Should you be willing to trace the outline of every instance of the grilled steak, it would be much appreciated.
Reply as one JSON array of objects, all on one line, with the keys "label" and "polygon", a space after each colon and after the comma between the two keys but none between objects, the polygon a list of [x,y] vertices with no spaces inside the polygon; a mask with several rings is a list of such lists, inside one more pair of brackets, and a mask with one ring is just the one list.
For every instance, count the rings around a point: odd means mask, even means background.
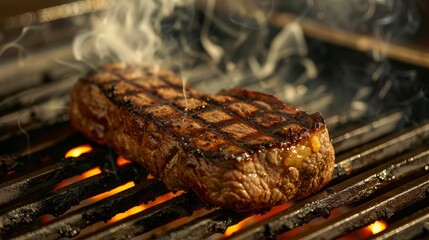
[{"label": "grilled steak", "polygon": [[111,147],[125,157],[145,166],[171,189],[192,190],[203,200],[214,205],[238,211],[248,211],[268,208],[294,198],[302,198],[321,188],[330,180],[334,163],[334,152],[324,120],[319,113],[307,114],[283,103],[272,96],[239,89],[224,91],[214,96],[210,96],[191,88],[186,88],[186,98],[184,97],[182,83],[172,72],[146,67],[121,64],[109,64],[79,80],[73,90],[70,111],[71,124],[80,131],[93,140]]}]

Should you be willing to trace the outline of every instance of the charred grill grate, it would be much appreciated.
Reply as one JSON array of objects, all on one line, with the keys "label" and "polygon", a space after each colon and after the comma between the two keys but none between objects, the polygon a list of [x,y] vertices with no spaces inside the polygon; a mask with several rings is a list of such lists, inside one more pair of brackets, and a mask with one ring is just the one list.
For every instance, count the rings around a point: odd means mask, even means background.
[{"label": "charred grill grate", "polygon": [[[191,193],[185,193],[114,223],[107,224],[91,231],[80,232],[94,224],[108,220],[117,214],[133,207],[152,200],[169,192],[162,183],[154,179],[146,179],[147,171],[133,164],[119,166],[114,163],[115,155],[111,150],[94,144],[94,151],[75,158],[61,158],[70,147],[87,143],[87,140],[69,130],[70,136],[54,144],[46,144],[40,140],[40,150],[32,154],[31,159],[39,159],[50,158],[43,167],[24,169],[31,163],[27,156],[16,157],[10,156],[20,167],[9,167],[9,172],[0,185],[1,196],[0,233],[4,238],[27,239],[57,239],[63,237],[73,237],[93,239],[124,239],[142,235],[150,238],[156,236],[162,239],[199,239],[222,233],[229,227],[252,215],[252,213],[235,213],[219,209],[213,209],[201,216],[159,234],[150,231],[183,217],[188,216],[201,209],[208,207]],[[386,237],[404,236],[409,232],[427,234],[427,215],[424,211],[428,204],[420,204],[428,196],[429,180],[427,173],[429,164],[429,151],[426,140],[429,136],[429,123],[423,123],[398,131],[397,125],[403,120],[404,115],[399,112],[392,112],[352,128],[343,129],[337,125],[332,132],[334,144],[340,149],[333,179],[330,185],[320,192],[237,232],[228,238],[235,239],[250,239],[273,238],[309,222],[320,216],[328,217],[334,209],[344,206],[353,206],[349,211],[334,218],[330,218],[302,233],[299,237],[305,239],[311,239],[315,236],[328,239],[341,236],[372,223],[376,220],[394,218],[398,215],[402,216],[384,231]],[[69,210],[73,206],[89,198],[130,181],[134,181],[136,186],[101,200]],[[61,181],[97,166],[102,169],[102,173],[63,187],[55,188]],[[418,204],[422,207],[407,215],[403,210]],[[40,217],[47,214],[57,217],[47,222],[40,221]],[[50,141],[57,135],[52,131]],[[66,123],[63,128],[71,128]],[[411,220],[401,224],[406,218]]]}]

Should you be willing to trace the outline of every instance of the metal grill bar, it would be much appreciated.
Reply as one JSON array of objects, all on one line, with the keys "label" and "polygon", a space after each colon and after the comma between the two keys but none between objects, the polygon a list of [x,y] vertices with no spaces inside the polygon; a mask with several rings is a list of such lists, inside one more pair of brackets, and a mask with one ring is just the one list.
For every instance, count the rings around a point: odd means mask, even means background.
[{"label": "metal grill bar", "polygon": [[323,191],[311,197],[301,201],[288,209],[273,216],[263,220],[253,226],[233,235],[230,239],[258,239],[266,237],[274,238],[277,235],[308,222],[316,217],[329,215],[330,211],[335,208],[342,206],[364,199],[372,194],[376,191],[404,177],[425,169],[429,160],[429,150],[423,148],[417,151],[395,159],[334,186]]},{"label": "metal grill bar", "polygon": [[395,155],[409,149],[413,146],[421,144],[423,140],[429,137],[429,123],[424,123],[424,124],[404,130],[400,133],[384,138],[364,146],[364,149],[358,148],[336,158],[336,164],[334,169],[333,178],[334,179],[338,177],[350,174],[373,164],[379,163],[384,159]]},{"label": "metal grill bar", "polygon": [[336,153],[342,152],[342,151],[350,149],[359,145],[370,141],[391,132],[396,129],[399,124],[404,118],[404,114],[400,112],[394,112],[370,122],[364,123],[359,126],[352,129],[346,129],[337,133],[332,142],[334,143]]},{"label": "metal grill bar", "polygon": [[337,219],[333,219],[325,222],[320,226],[314,229],[307,234],[298,236],[295,238],[304,240],[309,239],[334,239],[344,235],[349,232],[368,225],[377,220],[391,218],[395,213],[421,201],[428,197],[429,185],[429,174],[404,185],[402,185],[391,191],[364,204],[341,216]]},{"label": "metal grill bar", "polygon": [[82,239],[122,239],[127,238],[127,239],[138,236],[165,224],[169,223],[179,218],[192,215],[194,211],[198,210],[206,206],[194,193],[186,193],[150,208],[146,210],[100,230],[88,236],[82,236]]},{"label": "metal grill bar", "polygon": [[[11,152],[17,154],[22,157],[26,156],[53,146],[56,145],[63,140],[67,138],[76,136],[75,132],[68,122],[61,122],[52,125],[43,127],[37,123],[27,126],[22,129],[19,129],[19,132],[13,131],[1,134],[0,135],[0,143],[2,147],[0,154],[4,155],[7,154],[11,154]],[[31,137],[30,146],[28,146],[27,137],[26,133]],[[49,136],[45,135],[49,131]]]},{"label": "metal grill bar", "polygon": [[85,154],[77,158],[69,159],[62,159],[57,163],[18,178],[5,182],[0,185],[0,192],[2,192],[0,199],[0,206],[4,205],[17,199],[38,191],[49,186],[53,186],[62,180],[75,175],[96,166],[106,160],[106,148],[101,148],[99,149],[95,149],[93,152]]},{"label": "metal grill bar", "polygon": [[161,236],[156,238],[161,240],[174,239],[181,239],[185,240],[196,239],[203,239],[208,237],[216,233],[221,233],[225,232],[228,227],[236,224],[247,217],[253,215],[253,213],[236,213],[231,211],[223,210],[218,210],[213,212],[202,217],[196,219],[178,228],[168,232]]},{"label": "metal grill bar", "polygon": [[169,191],[164,184],[156,180],[148,180],[139,185],[87,206],[65,215],[53,222],[44,226],[37,226],[31,231],[19,236],[15,236],[14,239],[20,240],[29,239],[58,239],[62,237],[73,237],[78,235],[82,229],[100,221],[106,221],[108,220],[118,213],[123,212],[135,206],[149,201],[154,199],[158,196],[167,193]]},{"label": "metal grill bar", "polygon": [[[384,231],[373,237],[373,239],[378,240],[403,239],[401,240],[411,239],[415,239],[420,236],[429,233],[429,207],[427,207],[407,217],[405,217],[401,220],[391,225]],[[429,196],[429,191],[427,193]]]},{"label": "metal grill bar", "polygon": [[106,191],[106,189],[111,189],[119,185],[132,180],[137,180],[138,177],[145,177],[147,173],[143,168],[137,168],[131,165],[126,165],[126,166],[119,168],[118,171],[100,174],[60,189],[53,191],[50,195],[43,198],[17,207],[13,206],[10,210],[5,212],[0,215],[0,234],[5,234],[10,230],[22,224],[28,224],[34,222],[39,217],[44,214],[50,214],[56,216],[63,214],[72,206],[79,204],[80,201]]}]

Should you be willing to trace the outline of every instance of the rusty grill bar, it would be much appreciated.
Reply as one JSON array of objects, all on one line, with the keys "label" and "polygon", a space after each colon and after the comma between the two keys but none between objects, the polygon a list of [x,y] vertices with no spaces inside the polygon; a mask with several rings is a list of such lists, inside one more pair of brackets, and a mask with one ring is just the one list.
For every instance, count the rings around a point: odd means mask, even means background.
[{"label": "rusty grill bar", "polygon": [[[300,237],[311,239],[315,234],[329,238],[341,236],[380,219],[387,219],[413,204],[427,198],[429,182],[426,175],[429,168],[429,152],[427,140],[429,136],[429,123],[422,123],[397,132],[397,125],[401,122],[404,115],[399,112],[392,112],[353,128],[333,130],[333,141],[336,146],[344,146],[337,158],[334,175],[330,185],[324,190],[296,203],[290,207],[263,220],[243,229],[228,238],[233,239],[249,239],[274,238],[278,235],[304,224],[320,216],[329,216],[330,212],[336,208],[349,205],[364,203],[336,218],[328,220]],[[106,221],[116,214],[138,205],[152,200],[168,191],[162,183],[154,179],[146,180],[147,172],[140,167],[133,164],[118,167],[112,162],[116,156],[108,149],[94,144],[94,150],[77,158],[63,158],[49,165],[3,182],[0,187],[2,194],[0,201],[2,208],[0,215],[0,234],[6,238],[25,239],[41,238],[46,239],[57,239],[63,237],[75,237],[84,229],[100,221]],[[229,227],[252,215],[252,213],[234,213],[226,210],[216,209],[159,235],[151,235],[150,231],[180,218],[191,215],[196,211],[203,208],[211,208],[202,202],[192,193],[186,193],[114,223],[108,224],[95,231],[79,235],[83,239],[117,239],[130,238],[144,234],[162,239],[201,239],[217,233],[222,233]],[[400,231],[385,230],[389,237],[418,228],[421,234],[428,233],[425,229],[427,216],[420,211],[406,218],[415,219],[407,224],[395,223],[390,228],[404,228]],[[85,199],[119,186],[128,181],[137,182],[136,186],[122,192],[80,208],[68,211],[73,206]],[[104,171],[100,174],[55,190],[52,187],[65,179],[96,166],[100,166]],[[78,145],[88,142],[83,137],[72,135],[66,139],[42,150],[33,156],[49,155],[53,148],[61,146],[61,155],[73,145]],[[46,213],[57,217],[48,223],[41,223],[38,218]],[[25,157],[15,158],[16,161],[25,161]],[[371,132],[370,137],[364,137],[366,132]],[[412,181],[408,181],[415,176],[420,177]]]}]

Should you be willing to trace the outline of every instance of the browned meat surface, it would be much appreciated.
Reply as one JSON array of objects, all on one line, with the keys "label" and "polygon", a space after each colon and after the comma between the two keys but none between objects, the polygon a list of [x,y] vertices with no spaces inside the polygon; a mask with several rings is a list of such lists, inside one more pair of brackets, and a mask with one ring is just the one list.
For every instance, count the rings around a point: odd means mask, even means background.
[{"label": "browned meat surface", "polygon": [[78,81],[72,93],[70,116],[73,126],[91,139],[114,148],[118,153],[145,166],[171,189],[193,190],[203,200],[214,205],[238,211],[247,211],[268,208],[294,198],[302,198],[321,188],[330,180],[334,163],[334,152],[324,120],[320,114],[307,114],[283,103],[271,96],[259,93],[237,89],[222,92],[214,96],[206,95],[192,88],[186,88],[186,98],[184,98],[181,80],[172,73],[168,71],[122,64],[110,64]]}]

